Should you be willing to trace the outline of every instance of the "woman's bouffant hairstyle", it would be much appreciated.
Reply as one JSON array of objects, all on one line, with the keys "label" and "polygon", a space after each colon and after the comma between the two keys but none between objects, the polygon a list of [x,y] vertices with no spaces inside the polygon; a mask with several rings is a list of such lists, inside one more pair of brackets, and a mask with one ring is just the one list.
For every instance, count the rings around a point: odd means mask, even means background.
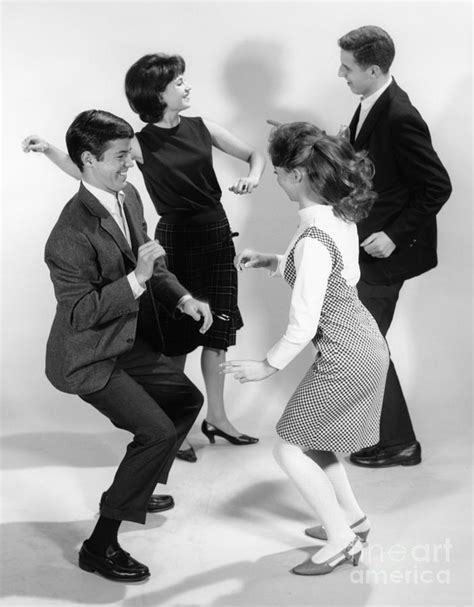
[{"label": "woman's bouffant hairstyle", "polygon": [[310,188],[328,205],[332,206],[335,215],[349,222],[358,222],[366,218],[377,196],[372,190],[372,178],[374,174],[374,168],[365,151],[357,153],[347,139],[341,136],[330,136],[311,123],[303,122],[280,124],[270,133],[269,151],[273,165],[289,171],[298,168],[303,169],[308,177]]},{"label": "woman's bouffant hairstyle", "polygon": [[185,72],[185,62],[182,56],[159,53],[145,55],[131,66],[127,72],[125,80],[125,92],[129,103],[132,110],[137,113],[142,121],[148,123],[156,123],[162,119],[166,106],[160,97],[170,82]]},{"label": "woman's bouffant hairstyle", "polygon": [[107,111],[93,109],[81,112],[74,120],[67,130],[66,137],[66,144],[69,155],[72,160],[76,165],[82,171],[84,167],[81,156],[83,152],[89,151],[99,160],[107,149],[111,141],[122,139],[132,139],[134,136],[134,132],[130,124],[121,118]]},{"label": "woman's bouffant hairstyle", "polygon": [[383,73],[387,73],[395,57],[395,48],[393,40],[387,32],[378,26],[363,26],[347,33],[338,40],[339,47],[345,51],[352,52],[356,63],[365,69],[373,65],[378,65]]}]

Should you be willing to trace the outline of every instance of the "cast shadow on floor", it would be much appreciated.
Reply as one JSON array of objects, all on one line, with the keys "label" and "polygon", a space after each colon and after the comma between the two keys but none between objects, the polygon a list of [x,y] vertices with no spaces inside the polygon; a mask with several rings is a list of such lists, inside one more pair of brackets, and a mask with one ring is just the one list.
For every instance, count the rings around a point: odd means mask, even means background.
[{"label": "cast shadow on floor", "polygon": [[[60,604],[114,604],[122,600],[127,595],[127,585],[113,583],[99,576],[83,572],[77,565],[78,552],[84,539],[88,537],[95,523],[94,519],[79,521],[55,522],[38,521],[7,523],[0,526],[0,540],[2,548],[0,558],[1,583],[0,597],[32,597],[44,600],[48,598],[64,602]],[[147,528],[152,529],[160,527],[167,520],[162,515],[154,515],[147,523]],[[127,526],[125,524],[121,536],[126,547]]]}]

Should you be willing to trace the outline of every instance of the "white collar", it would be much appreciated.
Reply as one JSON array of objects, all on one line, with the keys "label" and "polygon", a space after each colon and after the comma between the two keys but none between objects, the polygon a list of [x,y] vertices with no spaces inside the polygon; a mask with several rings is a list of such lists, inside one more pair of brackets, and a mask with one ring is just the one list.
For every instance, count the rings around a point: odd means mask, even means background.
[{"label": "white collar", "polygon": [[303,227],[313,225],[315,221],[326,220],[329,218],[334,218],[333,208],[330,205],[314,204],[313,205],[297,210],[300,218],[300,226]]},{"label": "white collar", "polygon": [[361,100],[361,111],[368,111],[375,103],[390,85],[392,84],[393,80],[391,74],[387,82],[373,93],[365,98]]},{"label": "white collar", "polygon": [[105,191],[82,180],[83,185],[92,195],[96,197],[103,206],[108,210],[110,214],[114,214],[117,209],[117,201],[118,199],[122,204],[125,196],[123,191],[117,192],[117,195],[113,193]]}]

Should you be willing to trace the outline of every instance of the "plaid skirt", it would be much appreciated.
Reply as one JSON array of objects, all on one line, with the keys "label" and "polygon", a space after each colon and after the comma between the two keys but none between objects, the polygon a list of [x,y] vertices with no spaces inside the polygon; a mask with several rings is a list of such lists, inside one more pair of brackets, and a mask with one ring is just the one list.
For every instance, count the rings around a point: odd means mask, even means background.
[{"label": "plaid skirt", "polygon": [[235,250],[228,221],[226,218],[217,222],[203,225],[180,225],[168,223],[160,220],[156,228],[155,236],[167,253],[167,266],[194,298],[209,303],[213,316],[213,324],[205,334],[198,332],[201,324],[186,315],[174,320],[161,306],[159,314],[164,343],[164,353],[169,356],[177,356],[186,354],[201,346],[224,350],[235,343],[237,330],[243,326],[242,318],[237,304],[237,272],[233,264]]}]

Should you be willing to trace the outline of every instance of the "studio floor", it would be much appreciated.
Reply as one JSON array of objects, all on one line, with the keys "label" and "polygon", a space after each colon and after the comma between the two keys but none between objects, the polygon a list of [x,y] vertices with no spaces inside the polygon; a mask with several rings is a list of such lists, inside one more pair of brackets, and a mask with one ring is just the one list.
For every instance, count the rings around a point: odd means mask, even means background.
[{"label": "studio floor", "polygon": [[420,466],[370,470],[348,465],[349,474],[360,501],[372,520],[373,529],[358,568],[344,564],[328,576],[301,578],[288,571],[317,550],[318,542],[303,535],[304,527],[316,523],[308,507],[271,458],[272,434],[264,435],[256,446],[232,447],[223,441],[211,446],[196,428],[191,436],[199,458],[197,463],[175,462],[167,487],[159,486],[156,492],[173,494],[176,508],[162,514],[149,515],[145,526],[124,523],[120,536],[122,546],[150,567],[152,577],[139,585],[113,583],[77,568],[77,552],[83,539],[88,535],[97,516],[98,497],[112,475],[128,435],[115,429],[105,433],[40,433],[8,435],[2,438],[2,509],[1,542],[2,577],[0,605],[65,606],[69,605],[143,607],[220,607],[390,606],[472,605],[471,448],[468,435],[454,446],[451,442],[424,445],[424,460]]}]

